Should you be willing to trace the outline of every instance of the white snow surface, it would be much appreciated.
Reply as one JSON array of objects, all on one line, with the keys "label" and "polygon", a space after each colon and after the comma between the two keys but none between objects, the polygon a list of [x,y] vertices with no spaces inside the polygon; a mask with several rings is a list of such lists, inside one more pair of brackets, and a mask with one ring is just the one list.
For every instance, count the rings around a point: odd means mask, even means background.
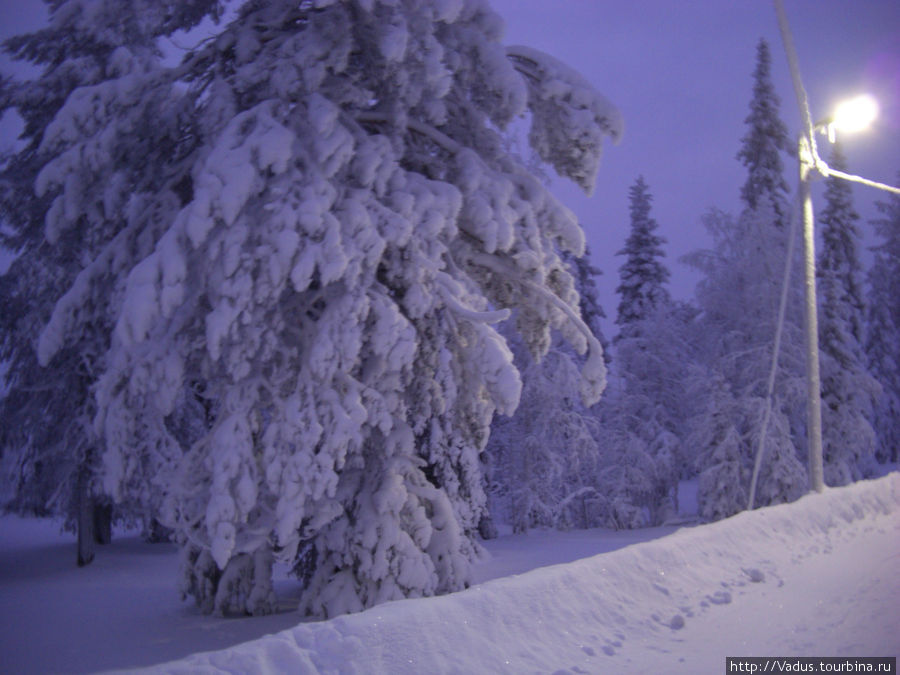
[{"label": "white snow surface", "polygon": [[[324,622],[306,623],[232,647],[149,667],[148,673],[591,673],[722,672],[728,655],[895,656],[900,653],[900,472],[881,478],[804,497],[796,503],[762,509],[708,525],[619,532],[593,530],[506,536],[487,543],[489,558],[475,567],[476,585],[463,592],[433,598],[398,601]],[[75,569],[73,544],[57,535],[52,524],[4,516],[0,521],[0,648],[6,672],[88,672],[158,663],[194,650],[250,639],[298,621],[292,611],[253,620],[201,617],[172,593],[177,563],[172,547],[123,538],[100,550],[96,561],[86,569]],[[281,581],[282,596],[291,582]]]}]

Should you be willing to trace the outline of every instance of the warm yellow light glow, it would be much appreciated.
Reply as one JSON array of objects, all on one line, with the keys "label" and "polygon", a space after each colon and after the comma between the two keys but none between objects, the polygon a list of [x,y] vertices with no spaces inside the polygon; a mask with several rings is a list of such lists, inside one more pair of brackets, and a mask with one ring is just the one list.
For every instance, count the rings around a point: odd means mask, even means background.
[{"label": "warm yellow light glow", "polygon": [[837,131],[852,133],[864,130],[874,121],[878,114],[878,105],[873,97],[866,95],[862,95],[839,104],[834,113],[831,124]]}]

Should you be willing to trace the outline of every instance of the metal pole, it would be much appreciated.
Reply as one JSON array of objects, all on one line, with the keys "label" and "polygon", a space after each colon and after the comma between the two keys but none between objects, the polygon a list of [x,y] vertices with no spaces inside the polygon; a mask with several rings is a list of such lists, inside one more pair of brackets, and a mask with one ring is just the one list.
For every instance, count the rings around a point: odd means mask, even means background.
[{"label": "metal pole", "polygon": [[820,374],[819,365],[814,232],[814,223],[810,183],[810,173],[813,159],[806,136],[801,136],[799,144],[799,186],[803,226],[806,318],[807,393],[808,441],[808,454],[810,489],[816,492],[823,492],[824,486]]}]

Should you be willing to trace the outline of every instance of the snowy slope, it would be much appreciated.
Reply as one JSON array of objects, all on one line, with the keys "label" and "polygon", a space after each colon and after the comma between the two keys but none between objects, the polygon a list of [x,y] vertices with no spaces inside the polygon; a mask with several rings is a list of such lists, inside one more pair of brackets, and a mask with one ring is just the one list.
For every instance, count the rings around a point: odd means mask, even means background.
[{"label": "snowy slope", "polygon": [[[60,532],[60,525],[52,520],[21,518],[11,515],[0,517],[0,673],[90,673],[116,668],[146,666],[184,658],[196,652],[220,650],[293,627],[303,619],[297,614],[298,584],[285,567],[276,566],[275,587],[279,600],[279,612],[270,616],[218,618],[201,614],[192,602],[182,602],[177,591],[178,555],[175,545],[144,543],[136,532],[116,532],[112,544],[99,548],[96,560],[86,568],[75,568],[75,536]],[[675,526],[615,532],[608,530],[532,531],[525,535],[507,535],[486,543],[490,554],[474,568],[476,582],[518,574],[543,566],[568,562],[672,534]],[[679,496],[679,503],[696,511],[688,484],[686,493]]]},{"label": "snowy slope", "polygon": [[464,592],[437,598],[396,602],[326,622],[306,624],[226,650],[202,654],[151,668],[149,672],[306,673],[471,673],[722,672],[725,655],[897,655],[900,651],[900,502],[900,474],[895,472],[881,479],[806,497],[797,503],[745,513],[715,524],[681,530],[670,536],[593,557],[480,584]]}]

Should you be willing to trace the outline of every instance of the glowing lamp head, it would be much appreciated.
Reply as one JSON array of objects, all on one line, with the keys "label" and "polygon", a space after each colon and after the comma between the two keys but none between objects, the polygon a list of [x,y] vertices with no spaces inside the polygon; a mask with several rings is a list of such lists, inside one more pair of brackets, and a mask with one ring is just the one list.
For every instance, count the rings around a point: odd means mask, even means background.
[{"label": "glowing lamp head", "polygon": [[878,105],[874,98],[866,94],[843,102],[837,107],[832,118],[830,126],[839,131],[850,133],[858,132],[868,128],[878,115]]}]

